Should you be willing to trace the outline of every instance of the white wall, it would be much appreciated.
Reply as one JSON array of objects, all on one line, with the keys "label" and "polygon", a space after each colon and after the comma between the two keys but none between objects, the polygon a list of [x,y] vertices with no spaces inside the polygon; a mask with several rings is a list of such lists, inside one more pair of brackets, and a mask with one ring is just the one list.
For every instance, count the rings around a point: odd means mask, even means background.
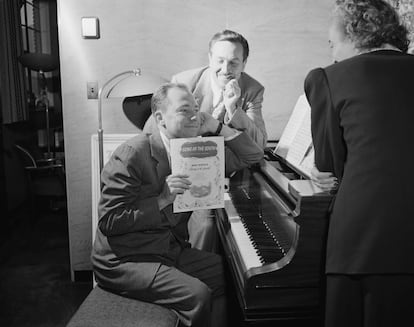
[{"label": "white wall", "polygon": [[[67,176],[71,266],[74,271],[90,269],[91,231],[91,179],[90,138],[97,130],[97,100],[86,100],[86,81],[98,81],[100,86],[115,74],[137,67],[156,73],[168,79],[176,72],[207,64],[207,53],[208,41],[215,32],[227,28],[240,32],[248,39],[251,51],[246,70],[266,87],[263,113],[270,139],[278,139],[298,97],[303,91],[303,82],[307,72],[313,67],[326,65],[331,62],[327,40],[327,31],[332,0],[168,0],[126,0],[120,1],[98,0],[58,0],[58,14],[65,148]],[[123,117],[120,100],[109,100],[104,103],[103,125],[105,133],[134,133],[138,131]],[[81,39],[81,19],[84,15],[99,17],[101,37],[97,40]]]}]

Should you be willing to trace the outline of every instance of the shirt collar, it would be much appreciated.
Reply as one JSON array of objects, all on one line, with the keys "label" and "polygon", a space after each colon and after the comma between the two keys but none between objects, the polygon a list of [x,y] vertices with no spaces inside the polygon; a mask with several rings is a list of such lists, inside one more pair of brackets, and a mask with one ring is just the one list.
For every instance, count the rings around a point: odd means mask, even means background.
[{"label": "shirt collar", "polygon": [[365,50],[360,51],[359,54],[361,54],[373,52],[383,50],[389,50],[402,52],[401,50],[396,47],[392,45],[387,43],[388,44],[384,44],[380,47],[373,48]]}]

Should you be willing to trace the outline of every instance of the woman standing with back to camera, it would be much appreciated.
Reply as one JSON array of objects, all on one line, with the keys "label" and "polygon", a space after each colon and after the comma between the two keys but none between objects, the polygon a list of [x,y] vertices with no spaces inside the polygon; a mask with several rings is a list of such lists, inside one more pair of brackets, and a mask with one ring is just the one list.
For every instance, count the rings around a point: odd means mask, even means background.
[{"label": "woman standing with back to camera", "polygon": [[414,97],[413,93],[414,67],[414,56],[407,54],[408,42],[406,28],[400,24],[397,14],[390,5],[381,0],[336,0],[330,33],[330,41],[335,63],[325,68],[314,69],[308,75],[305,82],[305,91],[312,110],[312,131],[315,149],[315,164],[321,174],[331,172],[330,182],[337,178],[339,185],[330,220],[327,244],[326,269],[327,282],[325,327],[392,326],[413,325],[414,317],[414,172]]}]

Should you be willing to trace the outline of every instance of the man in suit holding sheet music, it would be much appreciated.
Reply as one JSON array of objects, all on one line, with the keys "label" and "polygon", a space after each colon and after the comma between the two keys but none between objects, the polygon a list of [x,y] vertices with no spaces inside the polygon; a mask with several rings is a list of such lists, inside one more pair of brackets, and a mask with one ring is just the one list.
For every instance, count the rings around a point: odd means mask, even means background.
[{"label": "man in suit holding sheet music", "polygon": [[225,326],[225,304],[222,260],[219,255],[191,248],[188,239],[187,222],[192,212],[174,213],[172,207],[175,196],[189,189],[191,183],[185,175],[172,175],[170,166],[169,139],[173,138],[192,137],[208,133],[223,136],[226,144],[225,155],[225,169],[227,175],[236,170],[242,169],[261,160],[264,152],[247,134],[228,127],[206,113],[199,112],[194,98],[185,85],[169,83],[160,87],[153,95],[151,104],[153,116],[157,124],[157,130],[152,134],[140,134],[124,143],[116,149],[101,173],[102,188],[99,206],[99,222],[92,254],[92,261],[97,282],[100,286],[122,295],[165,306],[176,312],[183,326]]}]

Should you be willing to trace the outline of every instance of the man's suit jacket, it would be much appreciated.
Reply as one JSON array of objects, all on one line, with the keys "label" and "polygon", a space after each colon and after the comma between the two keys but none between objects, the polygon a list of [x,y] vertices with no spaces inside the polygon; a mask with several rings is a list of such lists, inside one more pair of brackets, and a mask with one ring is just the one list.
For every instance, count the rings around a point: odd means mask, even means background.
[{"label": "man's suit jacket", "polygon": [[[237,105],[243,110],[236,110],[230,121],[226,115],[224,119],[225,123],[234,128],[246,132],[257,144],[263,148],[266,146],[267,136],[265,125],[262,114],[262,107],[264,88],[260,83],[247,74],[243,72],[238,82],[241,89],[241,96]],[[193,94],[200,106],[200,111],[212,114],[213,110],[213,93],[211,87],[211,69],[208,67],[203,67],[182,72],[173,76],[171,82],[185,84]],[[144,132],[151,133],[157,128],[152,116],[144,127]]]},{"label": "man's suit jacket", "polygon": [[364,274],[369,273],[414,273],[414,244],[413,240],[414,230],[414,176],[413,172],[414,154],[414,133],[412,127],[414,123],[414,97],[413,93],[414,63],[414,56],[391,50],[382,50],[359,55],[327,67],[323,69],[319,68],[309,72],[305,82],[305,91],[312,109],[312,131],[315,150],[315,164],[320,171],[331,171],[341,180],[331,216],[328,236],[326,273]]},{"label": "man's suit jacket", "polygon": [[[173,266],[175,258],[170,246],[172,241],[178,240],[182,247],[187,246],[186,242],[188,239],[187,222],[191,212],[176,214],[172,212],[172,203],[160,211],[157,199],[164,187],[166,176],[171,173],[166,151],[159,132],[150,135],[140,134],[127,141],[117,148],[103,170],[101,176],[102,185],[101,194],[98,210],[99,218],[97,231],[92,253],[92,261],[97,279],[108,281],[107,287],[116,288],[115,282],[124,285],[127,280],[139,280],[139,274],[146,273],[132,268],[125,276],[120,276],[116,267],[129,262],[158,262]],[[245,133],[241,134],[230,141],[226,142],[226,172],[229,173],[231,169],[242,169],[263,158],[263,152]],[[152,265],[148,273],[155,273]]]}]

